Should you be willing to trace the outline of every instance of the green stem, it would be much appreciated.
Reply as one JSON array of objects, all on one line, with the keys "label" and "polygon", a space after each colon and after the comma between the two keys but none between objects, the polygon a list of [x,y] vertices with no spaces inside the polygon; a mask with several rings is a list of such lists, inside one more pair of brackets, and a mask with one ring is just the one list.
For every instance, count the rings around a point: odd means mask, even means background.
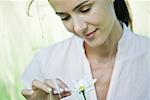
[{"label": "green stem", "polygon": [[81,92],[84,98],[84,100],[86,100],[86,98],[84,90],[82,91]]}]

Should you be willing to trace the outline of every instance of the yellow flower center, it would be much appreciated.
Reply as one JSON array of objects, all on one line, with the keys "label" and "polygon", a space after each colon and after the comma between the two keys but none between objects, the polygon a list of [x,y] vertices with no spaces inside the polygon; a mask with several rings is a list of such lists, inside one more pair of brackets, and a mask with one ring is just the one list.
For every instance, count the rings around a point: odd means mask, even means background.
[{"label": "yellow flower center", "polygon": [[79,88],[80,91],[83,91],[87,88],[85,86],[81,85]]}]

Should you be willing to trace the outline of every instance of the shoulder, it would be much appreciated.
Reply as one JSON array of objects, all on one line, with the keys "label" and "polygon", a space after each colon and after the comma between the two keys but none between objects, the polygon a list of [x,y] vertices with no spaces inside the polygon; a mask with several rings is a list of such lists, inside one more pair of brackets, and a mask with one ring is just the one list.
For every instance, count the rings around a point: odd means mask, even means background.
[{"label": "shoulder", "polygon": [[124,38],[125,41],[123,42],[126,42],[128,45],[128,47],[132,47],[141,50],[139,49],[150,50],[150,38],[145,36],[139,35],[139,33],[132,32],[128,27],[124,25],[124,35],[125,33]]},{"label": "shoulder", "polygon": [[[35,79],[42,80],[48,77],[49,78],[56,76],[61,76],[62,74],[61,69],[63,70],[66,65],[66,60],[68,64],[71,56],[72,57],[75,55],[79,54],[78,49],[76,48],[80,48],[79,45],[81,43],[79,38],[75,36],[73,36],[71,37],[66,39],[62,41],[52,44],[47,47],[43,48],[37,53],[36,54],[33,58],[31,62],[28,66],[24,72],[22,76],[22,81],[26,86],[27,87],[31,88],[32,80]],[[71,65],[73,60],[71,58]],[[77,58],[72,58],[74,59],[76,59]],[[35,73],[32,73],[33,72]]]},{"label": "shoulder", "polygon": [[139,35],[139,33],[134,32],[130,31],[132,30],[130,29],[124,24],[123,25],[123,30],[124,28],[123,33],[123,39],[122,37],[123,44],[125,41],[128,45],[130,42],[130,45],[134,44],[135,45],[139,45],[137,46],[142,47],[146,46],[150,47],[150,37],[146,37],[146,36]]},{"label": "shoulder", "polygon": [[[62,41],[52,44],[45,48],[44,49],[45,53],[48,52],[49,52],[53,53],[57,51],[61,52],[62,52],[69,48],[70,46],[71,45],[76,43],[76,36],[72,36]],[[59,52],[57,52],[57,53],[58,53]]]},{"label": "shoulder", "polygon": [[77,41],[78,43],[78,37],[74,36],[72,36],[62,41],[58,42],[55,43],[50,45],[47,47],[41,49],[40,52],[37,53],[37,55],[39,59],[40,60],[45,59],[56,58],[60,58],[60,57],[65,55],[69,51],[73,50],[73,46],[74,46],[78,45]]},{"label": "shoulder", "polygon": [[125,55],[127,54],[131,56],[132,54],[132,57],[136,57],[140,55],[145,55],[147,57],[149,56],[150,58],[149,53],[150,55],[150,39],[147,37],[142,36],[137,34],[137,33],[132,32],[130,29],[125,26],[124,25],[124,30],[123,35],[119,42],[119,49],[121,53],[122,51]]},{"label": "shoulder", "polygon": [[144,49],[149,51],[150,53],[150,38],[136,34],[137,33],[133,33],[133,37],[132,35],[134,42],[135,42],[137,47],[140,49]]},{"label": "shoulder", "polygon": [[139,35],[135,33],[133,33],[131,37],[132,41],[130,45],[129,43],[129,47],[133,48],[132,49],[132,52],[130,53],[133,53],[135,57],[136,57],[142,60],[146,60],[144,61],[147,62],[147,65],[150,66],[149,60],[150,58],[150,39],[147,37]]}]

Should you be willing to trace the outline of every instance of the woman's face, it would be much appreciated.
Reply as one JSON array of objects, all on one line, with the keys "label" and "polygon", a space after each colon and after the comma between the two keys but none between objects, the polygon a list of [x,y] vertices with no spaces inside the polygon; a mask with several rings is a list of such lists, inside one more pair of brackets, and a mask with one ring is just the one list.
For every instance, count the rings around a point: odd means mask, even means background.
[{"label": "woman's face", "polygon": [[56,14],[60,16],[67,30],[73,33],[81,38],[89,45],[93,47],[95,46],[99,46],[105,43],[105,42],[108,38],[110,33],[111,33],[114,23],[116,17],[114,12],[112,0],[50,0],[50,3],[54,9],[56,13]]}]

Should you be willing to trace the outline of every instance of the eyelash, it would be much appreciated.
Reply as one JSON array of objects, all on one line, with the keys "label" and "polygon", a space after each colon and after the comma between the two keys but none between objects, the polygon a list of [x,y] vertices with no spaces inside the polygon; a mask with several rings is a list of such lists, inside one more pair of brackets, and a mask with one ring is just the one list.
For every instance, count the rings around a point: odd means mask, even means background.
[{"label": "eyelash", "polygon": [[69,20],[70,16],[67,16],[67,17],[60,19],[65,21]]},{"label": "eyelash", "polygon": [[79,11],[82,13],[86,13],[90,11],[92,9],[89,7],[84,10]]},{"label": "eyelash", "polygon": [[[78,12],[84,13],[88,13],[91,9],[91,7],[87,7],[85,10],[81,10]],[[65,21],[69,20],[70,16],[68,16],[66,17],[61,19],[61,20]]]}]

